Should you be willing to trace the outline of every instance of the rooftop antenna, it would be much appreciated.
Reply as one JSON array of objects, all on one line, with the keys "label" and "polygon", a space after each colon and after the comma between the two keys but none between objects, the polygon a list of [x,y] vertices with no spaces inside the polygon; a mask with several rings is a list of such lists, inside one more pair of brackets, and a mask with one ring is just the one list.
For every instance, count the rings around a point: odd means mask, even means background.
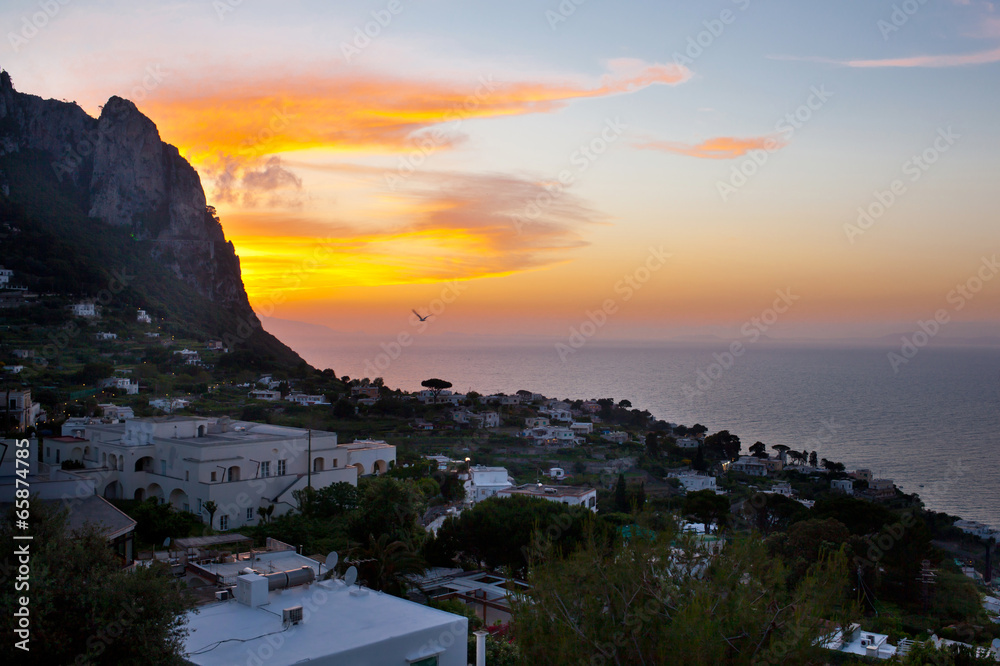
[{"label": "rooftop antenna", "polygon": [[357,579],[358,574],[356,566],[351,565],[347,570],[345,574],[344,579],[345,584],[349,587],[355,583]]}]

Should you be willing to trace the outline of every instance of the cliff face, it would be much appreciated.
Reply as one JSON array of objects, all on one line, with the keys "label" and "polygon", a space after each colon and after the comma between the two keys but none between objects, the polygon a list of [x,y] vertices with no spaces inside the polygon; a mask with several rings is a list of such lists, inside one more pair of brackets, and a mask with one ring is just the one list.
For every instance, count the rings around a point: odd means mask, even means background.
[{"label": "cliff face", "polygon": [[163,143],[153,122],[139,112],[132,102],[115,96],[109,100],[96,120],[75,104],[20,93],[14,90],[9,74],[0,73],[0,155],[34,150],[47,154],[58,182],[72,184],[78,191],[83,208],[91,218],[129,229],[138,247],[208,299],[256,322],[246,295],[234,246],[226,241],[219,221],[208,208],[199,176],[173,145]]}]

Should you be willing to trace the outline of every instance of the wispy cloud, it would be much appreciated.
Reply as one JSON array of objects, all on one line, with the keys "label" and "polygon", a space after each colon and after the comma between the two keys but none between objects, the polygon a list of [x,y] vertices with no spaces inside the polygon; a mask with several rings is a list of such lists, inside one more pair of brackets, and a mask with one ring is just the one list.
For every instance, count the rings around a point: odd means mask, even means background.
[{"label": "wispy cloud", "polygon": [[864,59],[842,60],[820,57],[778,55],[769,57],[779,60],[792,60],[818,62],[855,68],[943,68],[979,65],[1000,62],[1000,47],[988,50],[964,54],[921,55],[897,58],[879,59]]},{"label": "wispy cloud", "polygon": [[754,149],[773,151],[784,147],[787,143],[778,137],[772,136],[742,138],[734,137],[719,137],[711,138],[697,144],[653,140],[634,143],[633,146],[640,149],[667,152],[705,159],[734,159],[741,156]]},{"label": "wispy cloud", "polygon": [[[276,73],[251,79],[216,77],[211,83],[177,82],[144,103],[143,110],[156,122],[164,139],[179,146],[198,165],[225,156],[241,159],[315,148],[352,152],[395,152],[412,149],[411,137],[419,131],[463,119],[555,112],[573,100],[634,92],[652,85],[675,85],[686,81],[692,73],[683,66],[622,59],[609,62],[608,72],[596,82],[570,76],[563,80],[496,80],[486,75],[467,81],[418,80],[378,72],[299,70],[299,74]],[[463,138],[457,133],[435,141],[440,148],[453,145]]]}]

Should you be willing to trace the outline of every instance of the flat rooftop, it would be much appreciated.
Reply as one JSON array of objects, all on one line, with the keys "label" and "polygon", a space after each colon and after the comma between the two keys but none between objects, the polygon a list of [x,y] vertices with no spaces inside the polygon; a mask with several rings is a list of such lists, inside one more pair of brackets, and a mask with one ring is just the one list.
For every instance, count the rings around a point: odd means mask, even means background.
[{"label": "flat rooftop", "polygon": [[512,488],[501,490],[500,493],[511,494],[519,494],[543,497],[582,497],[590,493],[595,492],[595,489],[587,487],[567,486],[556,486],[532,484],[524,484],[524,485]]},{"label": "flat rooftop", "polygon": [[[184,640],[183,650],[189,663],[209,666],[247,663],[248,655],[270,655],[266,660],[268,666],[286,665],[333,658],[333,663],[378,663],[360,660],[362,650],[370,660],[378,644],[395,638],[437,629],[440,635],[465,643],[468,619],[395,597],[330,580],[308,586],[301,586],[270,592],[267,605],[252,608],[233,599],[200,607],[199,612],[186,614],[188,634]],[[281,610],[299,605],[304,608],[304,621],[283,631]],[[436,653],[432,643],[406,657],[413,660]]]}]

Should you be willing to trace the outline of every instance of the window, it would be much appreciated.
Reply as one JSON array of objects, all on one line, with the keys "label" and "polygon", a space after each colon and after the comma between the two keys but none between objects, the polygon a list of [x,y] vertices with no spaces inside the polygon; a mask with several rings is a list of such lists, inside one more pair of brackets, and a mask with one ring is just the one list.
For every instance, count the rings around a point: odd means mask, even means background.
[{"label": "window", "polygon": [[246,521],[250,523],[253,519],[254,515],[254,510],[252,507],[246,509]]},{"label": "window", "polygon": [[51,457],[51,449],[50,447],[46,447],[46,454],[45,454],[47,458],[50,457]]},{"label": "window", "polygon": [[201,498],[196,498],[197,513],[200,515],[202,512],[202,502]]},{"label": "window", "polygon": [[221,515],[220,520],[219,529],[224,531],[229,529],[229,515]]},{"label": "window", "polygon": [[338,463],[338,459],[334,458],[333,460],[332,467],[335,469],[339,467]]},{"label": "window", "polygon": [[282,459],[282,460],[277,461],[277,476],[281,476],[286,474],[286,460]]},{"label": "window", "polygon": [[160,463],[161,471],[161,475],[166,476],[167,461],[165,460],[161,460]]},{"label": "window", "polygon": [[61,453],[60,449],[57,448],[56,453],[55,463],[60,463],[60,453]]},{"label": "window", "polygon": [[213,471],[212,470],[210,478],[212,482],[215,482],[217,479],[217,472]]},{"label": "window", "polygon": [[190,479],[190,474],[188,470],[186,470],[185,473],[185,481],[189,481]]},{"label": "window", "polygon": [[268,461],[261,462],[260,477],[265,478],[270,476],[270,462]]}]

